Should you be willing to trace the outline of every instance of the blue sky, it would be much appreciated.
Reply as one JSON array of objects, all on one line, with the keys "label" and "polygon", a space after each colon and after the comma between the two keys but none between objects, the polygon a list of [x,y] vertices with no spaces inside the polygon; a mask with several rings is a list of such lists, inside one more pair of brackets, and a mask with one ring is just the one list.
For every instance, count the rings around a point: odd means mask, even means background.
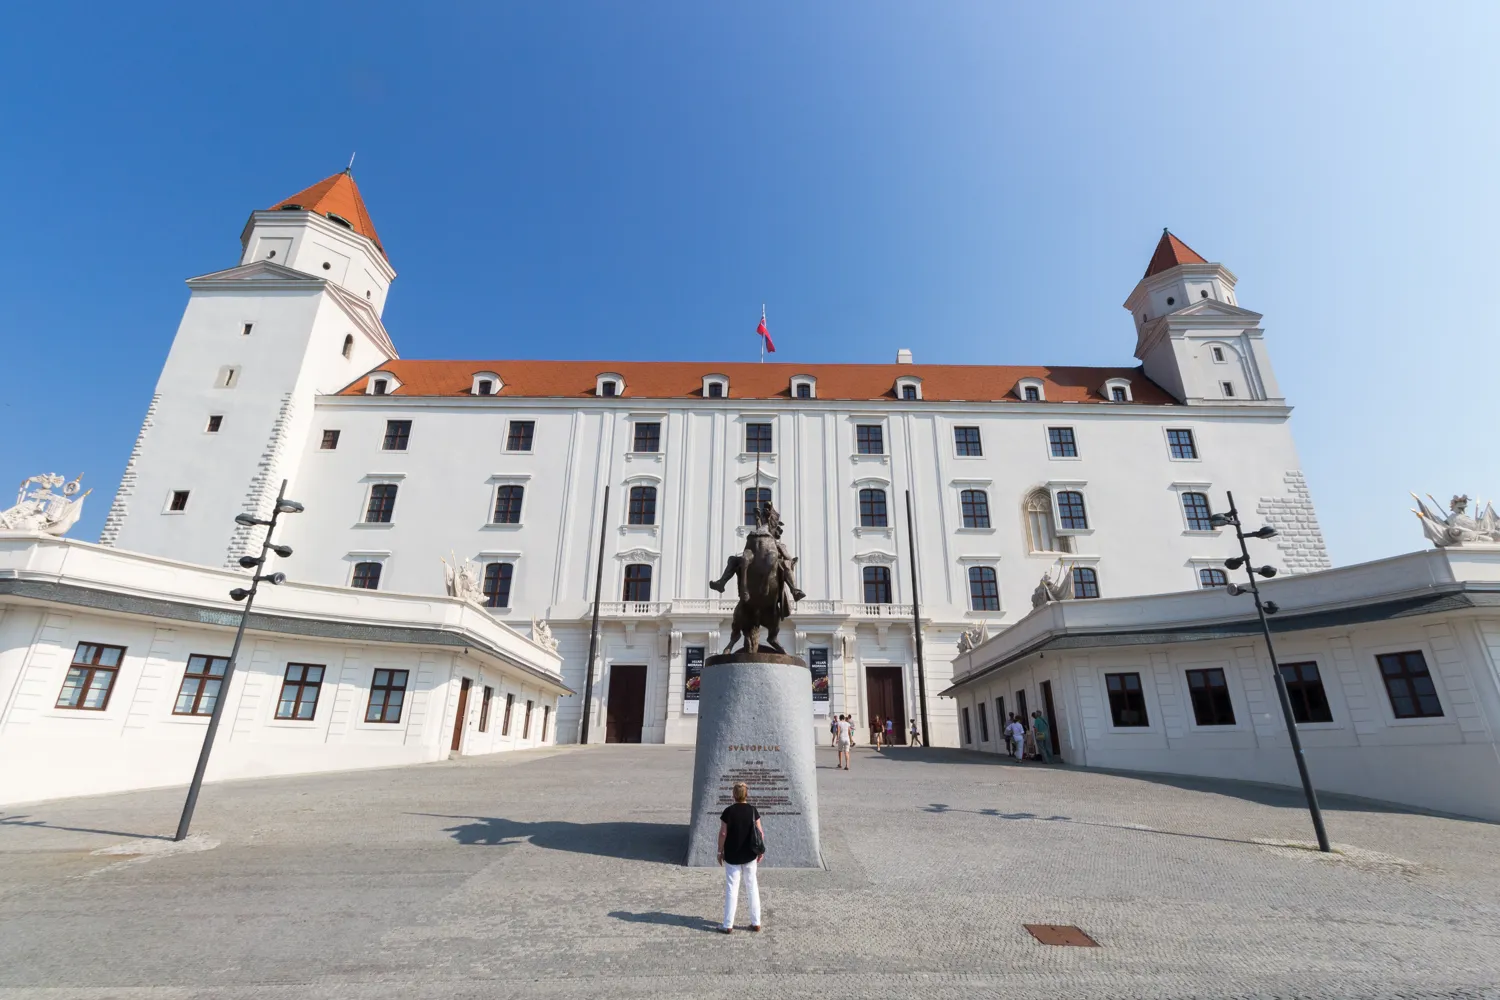
[{"label": "blue sky", "polygon": [[235,264],[246,216],[341,168],[357,150],[356,175],[398,275],[384,319],[404,357],[754,359],[757,310],[766,300],[780,361],[886,361],[909,346],[919,362],[1133,364],[1134,331],[1122,306],[1164,226],[1238,274],[1240,303],[1259,312],[1334,560],[1341,564],[1423,547],[1406,491],[1500,495],[1495,412],[1500,60],[1500,5],[832,3],[195,5],[177,8],[28,6],[8,11],[0,41],[0,184],[9,195],[0,250],[0,476],[85,472],[94,491],[75,537],[96,538],[187,297],[182,279]]}]

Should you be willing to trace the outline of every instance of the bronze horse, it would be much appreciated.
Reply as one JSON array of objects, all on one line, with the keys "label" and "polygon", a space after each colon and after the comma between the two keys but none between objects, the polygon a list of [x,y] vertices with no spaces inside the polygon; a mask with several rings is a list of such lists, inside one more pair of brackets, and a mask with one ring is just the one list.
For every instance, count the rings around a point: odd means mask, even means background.
[{"label": "bronze horse", "polygon": [[748,534],[744,553],[730,557],[723,577],[709,585],[720,592],[731,575],[736,576],[739,586],[739,600],[733,613],[731,638],[722,652],[728,654],[741,638],[745,637],[745,650],[755,652],[760,650],[760,632],[764,629],[766,646],[778,653],[786,652],[777,640],[781,620],[790,615],[789,591],[799,598],[791,572],[797,560],[789,557],[771,532],[759,527]]}]

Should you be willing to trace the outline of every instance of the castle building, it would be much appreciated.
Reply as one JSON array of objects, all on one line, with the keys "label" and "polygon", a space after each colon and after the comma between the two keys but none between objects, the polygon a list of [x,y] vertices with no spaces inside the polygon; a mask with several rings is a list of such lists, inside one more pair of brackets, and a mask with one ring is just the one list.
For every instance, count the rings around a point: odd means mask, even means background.
[{"label": "castle building", "polygon": [[[920,711],[912,603],[919,598],[931,742],[960,744],[955,703],[935,696],[951,684],[960,638],[997,633],[1032,611],[1034,593],[1083,601],[1223,585],[1222,559],[1235,545],[1208,521],[1232,490],[1242,508],[1281,529],[1273,564],[1288,573],[1327,568],[1327,557],[1257,313],[1237,304],[1234,275],[1166,232],[1127,300],[1139,365],[1091,367],[926,365],[902,350],[893,365],[404,359],[380,318],[395,274],[353,177],[346,171],[249,216],[237,265],[188,280],[190,296],[101,537],[103,545],[185,563],[232,568],[260,539],[234,515],[268,512],[283,481],[307,511],[287,521],[283,539],[298,555],[286,571],[305,584],[426,596],[446,593],[441,556],[473,561],[488,614],[526,634],[534,621],[549,623],[562,657],[556,740],[577,740],[587,710],[590,741],[693,742],[697,666],[726,642],[733,599],[708,587],[743,541],[755,504],[769,500],[780,510],[803,592],[782,642],[811,661],[819,712],[894,719],[900,732]],[[586,663],[601,541],[603,566],[598,655]],[[918,592],[914,595],[908,510],[914,523]]]}]

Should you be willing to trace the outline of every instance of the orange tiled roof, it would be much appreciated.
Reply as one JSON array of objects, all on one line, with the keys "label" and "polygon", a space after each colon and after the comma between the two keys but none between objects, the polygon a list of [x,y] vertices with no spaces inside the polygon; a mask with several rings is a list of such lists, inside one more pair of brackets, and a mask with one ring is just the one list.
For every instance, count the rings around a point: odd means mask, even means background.
[{"label": "orange tiled roof", "polygon": [[354,231],[370,239],[384,256],[384,251],[359,190],[351,174],[346,171],[331,176],[271,206],[275,210],[294,205],[326,216],[331,213],[349,222]]},{"label": "orange tiled roof", "polygon": [[1164,228],[1163,233],[1143,277],[1149,277],[1181,264],[1194,263],[1207,263],[1207,261]]},{"label": "orange tiled roof", "polygon": [[[527,398],[577,398],[594,396],[598,374],[615,373],[624,380],[623,398],[658,399],[702,398],[703,376],[718,374],[728,377],[730,399],[789,399],[791,377],[804,374],[816,378],[816,397],[825,400],[886,400],[896,398],[895,382],[901,376],[920,378],[925,401],[1017,401],[1016,384],[1022,378],[1040,378],[1047,402],[1106,402],[1100,390],[1109,378],[1128,378],[1135,404],[1172,405],[1177,401],[1136,368],[887,364],[818,364],[763,363],[488,360],[452,361],[402,359],[389,362],[376,370],[392,373],[401,384],[394,396],[453,397],[471,395],[474,373],[493,372],[504,382],[500,396]],[[363,395],[368,376],[361,377],[338,394]]]}]

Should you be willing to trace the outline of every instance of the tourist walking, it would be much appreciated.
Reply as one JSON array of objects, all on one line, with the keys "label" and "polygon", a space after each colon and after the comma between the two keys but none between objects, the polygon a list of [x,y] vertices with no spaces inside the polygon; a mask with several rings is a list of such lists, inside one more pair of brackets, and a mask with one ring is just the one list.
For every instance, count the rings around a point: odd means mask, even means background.
[{"label": "tourist walking", "polygon": [[881,735],[883,731],[880,726],[879,716],[874,717],[869,725],[870,731],[870,741],[873,748],[880,750]]},{"label": "tourist walking", "polygon": [[1047,720],[1040,710],[1034,710],[1033,715],[1032,729],[1035,736],[1035,743],[1038,753],[1046,764],[1052,764],[1050,745],[1050,726]]},{"label": "tourist walking", "polygon": [[894,745],[894,738],[895,730],[894,721],[888,717],[884,721],[884,742],[887,747]]},{"label": "tourist walking", "polygon": [[835,745],[838,756],[838,768],[849,770],[850,752],[850,747],[852,739],[852,726],[847,715],[841,715],[836,725]]},{"label": "tourist walking", "polygon": [[748,788],[745,782],[736,782],[732,788],[734,802],[723,811],[718,841],[718,862],[725,867],[725,893],[724,916],[720,931],[726,935],[732,932],[742,881],[748,897],[751,932],[761,931],[761,903],[758,890],[757,871],[759,862],[765,853],[764,834],[758,810],[748,802]]},{"label": "tourist walking", "polygon": [[909,745],[914,747],[919,745],[920,740],[920,736],[916,720],[912,719],[910,724],[909,741]]},{"label": "tourist walking", "polygon": [[831,743],[831,747],[837,749],[838,731],[838,723],[842,716],[838,714],[832,718],[830,725]]},{"label": "tourist walking", "polygon": [[1014,753],[1018,762],[1024,761],[1024,749],[1025,729],[1014,713],[1010,713],[1009,722],[1005,728],[1008,737],[1014,745]]}]

